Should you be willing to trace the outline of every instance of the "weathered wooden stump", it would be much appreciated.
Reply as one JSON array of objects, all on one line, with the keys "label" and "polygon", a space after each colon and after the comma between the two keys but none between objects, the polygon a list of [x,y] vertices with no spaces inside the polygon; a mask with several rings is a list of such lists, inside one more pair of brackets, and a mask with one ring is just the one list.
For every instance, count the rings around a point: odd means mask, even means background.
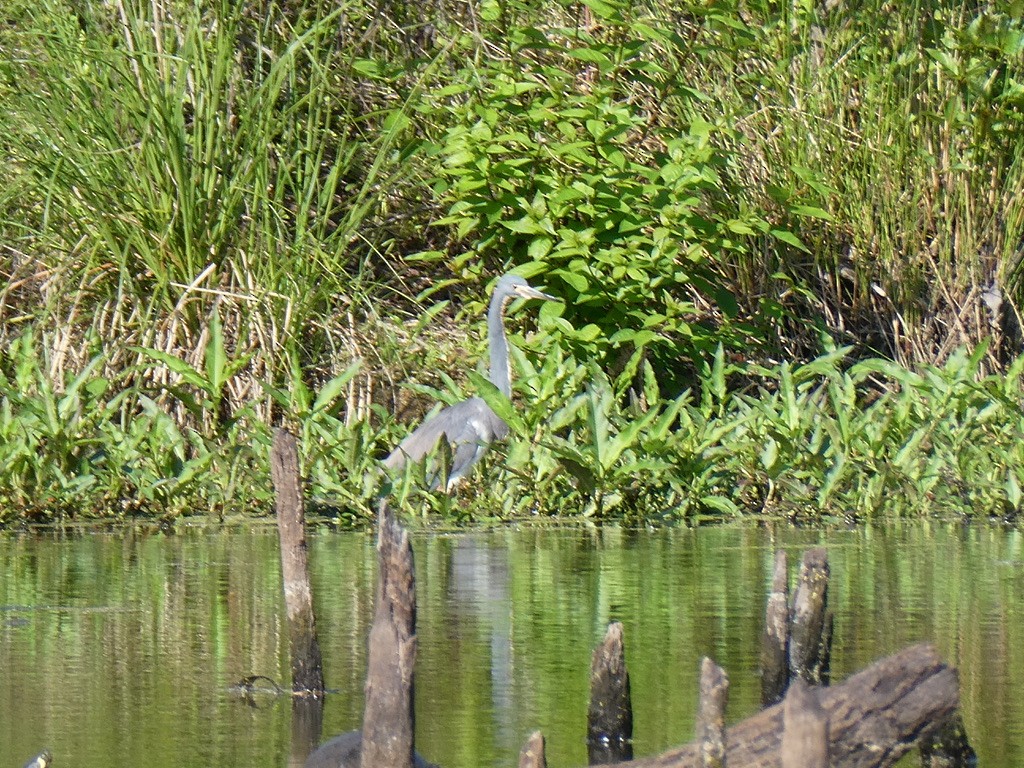
[{"label": "weathered wooden stump", "polygon": [[791,615],[789,650],[790,675],[798,677],[813,685],[828,684],[828,663],[830,656],[831,628],[832,620],[827,611],[827,599],[829,568],[826,549],[814,548],[805,552],[800,570],[797,589],[794,594]]},{"label": "weathered wooden stump", "polygon": [[305,534],[302,485],[295,438],[286,430],[278,428],[275,432],[271,454],[271,469],[274,488],[282,567],[283,587],[288,623],[292,673],[292,691],[321,696],[324,690],[321,654],[317,640],[309,574]]},{"label": "weathered wooden stump", "polygon": [[775,554],[775,559],[771,590],[767,600],[765,624],[761,650],[761,704],[763,708],[778,703],[784,697],[789,681],[789,610],[788,559],[785,550],[778,550]]},{"label": "weathered wooden stump", "polygon": [[593,652],[591,670],[591,689],[588,713],[588,757],[590,765],[603,765],[633,758],[632,739],[633,722],[629,675],[626,667],[624,653],[623,628],[621,622],[612,622],[608,627],[604,640]]},{"label": "weathered wooden stump", "polygon": [[413,675],[416,653],[416,600],[413,555],[407,532],[396,520],[386,501],[381,501],[378,516],[378,578],[374,621],[370,632],[363,726],[362,730],[344,733],[321,745],[306,761],[307,768],[434,768],[414,751],[414,714]]},{"label": "weathered wooden stump", "polygon": [[521,751],[518,766],[521,768],[547,768],[545,752],[545,741],[542,734],[539,730],[532,733],[528,740]]},{"label": "weathered wooden stump", "polygon": [[[829,752],[832,768],[881,768],[892,765],[905,753],[947,723],[957,711],[959,700],[957,673],[943,664],[932,646],[922,644],[909,647],[868,667],[840,684],[818,690],[819,703],[829,722]],[[730,768],[782,768],[783,704],[777,704],[725,730],[725,760]],[[690,768],[700,765],[700,744],[692,743],[656,756],[617,764],[622,768]]]},{"label": "weathered wooden stump", "polygon": [[699,765],[703,768],[725,768],[726,762],[725,727],[725,713],[728,697],[728,678],[724,670],[706,656],[702,662],[700,681],[700,691],[698,707],[696,741],[699,748]]},{"label": "weathered wooden stump", "polygon": [[361,768],[400,768],[412,766],[414,761],[414,727],[413,676],[417,647],[415,632],[416,612],[415,582],[412,551],[407,532],[399,525],[386,501],[381,501],[378,518],[378,554],[379,568],[375,616],[370,633],[361,761]]},{"label": "weathered wooden stump", "polygon": [[271,469],[274,488],[281,558],[282,582],[287,617],[292,675],[292,692],[300,695],[292,700],[292,737],[289,764],[292,768],[300,768],[319,741],[322,729],[324,684],[321,653],[317,639],[308,564],[303,503],[304,497],[295,438],[286,430],[278,428],[275,432],[271,453]]},{"label": "weathered wooden stump", "polygon": [[781,742],[781,768],[829,768],[828,717],[818,701],[817,692],[798,677],[789,687],[783,703],[783,732]]}]

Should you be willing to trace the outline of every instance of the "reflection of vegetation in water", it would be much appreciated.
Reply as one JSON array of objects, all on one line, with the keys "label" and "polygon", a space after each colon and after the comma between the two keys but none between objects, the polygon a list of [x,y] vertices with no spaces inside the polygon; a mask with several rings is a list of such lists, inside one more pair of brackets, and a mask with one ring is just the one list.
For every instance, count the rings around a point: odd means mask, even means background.
[{"label": "reflection of vegetation in water", "polygon": [[[637,754],[648,754],[688,739],[692,732],[700,658],[706,654],[728,670],[731,685],[729,719],[743,718],[759,706],[758,645],[774,547],[788,548],[792,574],[805,547],[824,544],[831,562],[830,604],[836,612],[834,674],[837,680],[913,641],[934,641],[944,659],[960,669],[964,715],[969,734],[985,765],[1017,766],[1024,748],[1014,725],[1023,715],[1020,691],[1024,641],[1018,598],[1022,554],[1020,535],[997,528],[916,525],[813,531],[727,527],[657,531],[535,529],[466,535],[413,534],[418,579],[417,748],[442,765],[496,766],[512,764],[527,733],[543,728],[553,763],[583,766],[589,658],[611,619],[623,621],[636,713]],[[28,623],[2,626],[0,696],[12,703],[0,729],[0,753],[29,757],[47,746],[57,758],[84,766],[144,760],[151,766],[280,765],[289,751],[288,699],[253,709],[230,693],[231,684],[257,673],[283,682],[288,668],[275,532],[257,531],[118,536],[83,534],[60,539],[19,537],[1,540],[0,604],[5,618],[24,617]],[[361,716],[366,639],[372,614],[375,544],[369,534],[313,534],[310,539],[314,592],[329,695],[325,715],[325,736],[357,727]]]},{"label": "reflection of vegetation in water", "polygon": [[[311,488],[349,522],[364,522],[376,487],[375,463],[414,420],[400,392],[449,401],[466,392],[445,373],[466,368],[465,318],[451,318],[449,301],[474,313],[487,276],[515,266],[567,300],[542,310],[536,337],[520,342],[517,435],[461,502],[438,498],[403,478],[396,489],[407,511],[476,517],[564,514],[659,521],[764,512],[809,516],[926,513],[1015,514],[1020,506],[1016,365],[1020,227],[1021,26],[998,8],[934,0],[891,8],[887,5],[724,3],[700,10],[610,1],[544,9],[483,1],[468,29],[463,8],[390,5],[386,20],[374,4],[273,3],[256,13],[244,3],[161,2],[120,6],[14,1],[0,37],[0,127],[8,162],[0,169],[0,270],[0,520],[141,515],[171,519],[190,512],[267,511],[269,424],[284,422],[300,432]],[[847,361],[833,354],[827,333],[853,346]],[[877,352],[905,367],[863,361]],[[415,326],[402,320],[429,302]]]}]

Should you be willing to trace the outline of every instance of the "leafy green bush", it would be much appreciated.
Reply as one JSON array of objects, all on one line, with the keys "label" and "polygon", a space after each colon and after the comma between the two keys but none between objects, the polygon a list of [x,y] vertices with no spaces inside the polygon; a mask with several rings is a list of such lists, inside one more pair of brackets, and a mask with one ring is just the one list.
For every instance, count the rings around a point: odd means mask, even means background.
[{"label": "leafy green bush", "polygon": [[[690,105],[699,98],[678,71],[663,64],[665,48],[673,52],[686,42],[641,18],[627,19],[618,5],[601,3],[588,6],[603,26],[600,34],[574,29],[516,26],[503,30],[507,57],[472,61],[454,75],[454,83],[431,94],[436,110],[451,112],[450,127],[440,145],[441,176],[436,185],[450,209],[440,222],[470,241],[468,250],[454,260],[454,267],[468,270],[517,262],[525,275],[536,275],[567,302],[560,335],[578,357],[597,360],[616,371],[636,372],[643,358],[651,360],[663,381],[687,367],[684,362],[708,353],[721,343],[736,348],[750,342],[753,328],[735,324],[740,310],[728,278],[734,261],[749,250],[752,237],[773,235],[784,243],[800,246],[794,234],[772,227],[765,218],[742,204],[733,167],[737,159],[725,149],[736,137],[721,121],[707,122]],[[666,102],[674,104],[676,122],[663,123]]]}]

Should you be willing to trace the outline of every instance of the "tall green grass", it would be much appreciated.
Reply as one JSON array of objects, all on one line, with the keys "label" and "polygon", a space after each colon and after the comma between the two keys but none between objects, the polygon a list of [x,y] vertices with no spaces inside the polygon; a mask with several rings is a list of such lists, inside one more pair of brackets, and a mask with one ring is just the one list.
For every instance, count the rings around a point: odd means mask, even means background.
[{"label": "tall green grass", "polygon": [[[793,273],[811,288],[812,311],[850,340],[904,364],[944,362],[959,346],[975,346],[992,335],[1000,342],[988,349],[987,370],[996,370],[1019,350],[1020,256],[1024,219],[1021,196],[1021,135],[1024,103],[1024,30],[1019,15],[1000,3],[949,3],[942,0],[916,0],[896,8],[884,3],[795,4],[774,12],[768,4],[753,3],[748,23],[738,29],[722,26],[710,36],[725,43],[704,61],[719,70],[706,69],[699,77],[714,84],[714,108],[723,110],[744,136],[747,168],[762,185],[765,205],[804,190],[817,197],[828,216],[820,226],[797,229],[815,257],[809,262],[798,254],[781,254]],[[1000,305],[994,312],[985,302],[986,294]],[[764,259],[746,270],[764,269]]]},{"label": "tall green grass", "polygon": [[353,335],[353,329],[320,321],[349,311],[359,315],[379,274],[394,265],[386,235],[380,228],[380,210],[416,167],[403,163],[398,125],[404,104],[395,104],[387,114],[364,114],[337,79],[352,68],[337,33],[346,5],[319,16],[298,15],[291,26],[280,7],[270,6],[264,19],[249,18],[244,4],[158,3],[83,4],[77,15],[62,3],[44,2],[19,7],[15,30],[6,37],[16,54],[5,58],[2,128],[8,163],[0,200],[12,279],[21,290],[5,294],[7,312],[67,327],[72,338],[64,351],[80,367],[88,358],[81,340],[89,336],[110,341],[108,363],[126,368],[145,359],[127,345],[154,349],[198,367],[218,317],[228,339],[227,352],[244,363],[227,398],[236,407],[259,397],[259,380],[280,378],[287,370],[287,348],[296,339],[314,337],[310,353],[327,351],[333,334]]}]

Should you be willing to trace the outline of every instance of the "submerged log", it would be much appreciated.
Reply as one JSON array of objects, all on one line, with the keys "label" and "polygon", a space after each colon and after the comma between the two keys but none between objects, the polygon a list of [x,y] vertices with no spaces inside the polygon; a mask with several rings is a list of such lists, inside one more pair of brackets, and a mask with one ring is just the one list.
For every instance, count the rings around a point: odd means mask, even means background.
[{"label": "submerged log", "polygon": [[826,550],[822,548],[814,548],[805,552],[801,566],[798,583],[793,599],[789,646],[789,663],[791,676],[799,677],[812,685],[827,683],[827,662],[831,651],[824,644],[831,641],[831,618],[827,616],[827,594],[829,575],[829,568]]},{"label": "submerged log", "polygon": [[728,696],[728,678],[724,670],[706,656],[702,662],[697,722],[697,742],[699,749],[701,768],[725,768],[726,763],[725,730],[725,712]]},{"label": "submerged log", "polygon": [[540,730],[532,733],[521,751],[518,766],[521,768],[547,768],[545,752],[545,740]]},{"label": "submerged log", "polygon": [[798,677],[789,687],[783,705],[783,732],[781,742],[781,768],[829,768],[828,717],[818,701],[818,693]]},{"label": "submerged log", "polygon": [[317,641],[309,575],[303,505],[303,493],[295,438],[286,430],[278,428],[275,432],[271,454],[271,467],[280,544],[283,586],[288,622],[292,675],[292,690],[297,693],[305,693],[321,696],[324,690],[321,652]]},{"label": "submerged log", "polygon": [[[362,739],[361,731],[357,730],[347,732],[335,737],[321,745],[306,761],[305,768],[360,768]],[[414,768],[439,768],[417,754],[415,757]]]},{"label": "submerged log", "polygon": [[788,658],[789,636],[789,610],[788,559],[785,550],[778,550],[775,555],[774,567],[771,591],[767,601],[765,621],[765,630],[762,638],[761,657],[761,701],[762,709],[782,701],[789,683],[789,663]]},{"label": "submerged log", "polygon": [[612,622],[608,627],[604,640],[593,652],[591,671],[591,688],[588,712],[588,757],[590,765],[602,765],[632,759],[632,737],[633,723],[629,676],[624,656],[623,628],[621,622]]},{"label": "submerged log", "polygon": [[[893,765],[902,755],[947,723],[957,711],[959,698],[957,673],[942,663],[932,645],[919,644],[881,660],[837,685],[818,691],[819,703],[829,720],[829,752],[833,768],[880,768]],[[780,768],[783,725],[783,704],[778,704],[726,729],[726,760],[729,768]],[[690,744],[653,757],[617,764],[622,768],[687,768],[700,765],[699,744]]]}]

